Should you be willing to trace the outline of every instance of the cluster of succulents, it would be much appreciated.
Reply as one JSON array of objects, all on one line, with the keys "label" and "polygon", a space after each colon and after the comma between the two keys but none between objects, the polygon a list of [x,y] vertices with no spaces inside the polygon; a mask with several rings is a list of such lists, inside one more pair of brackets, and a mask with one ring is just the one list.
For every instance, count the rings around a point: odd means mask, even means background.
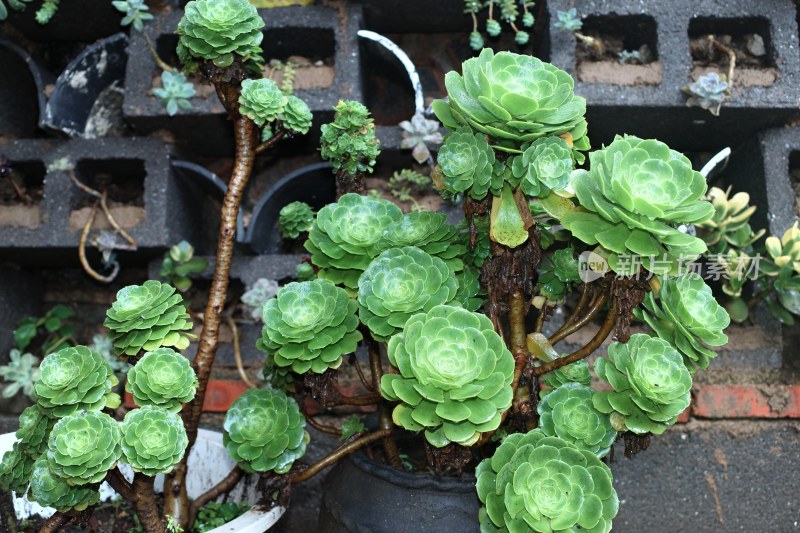
[{"label": "cluster of succulents", "polygon": [[642,306],[635,310],[636,314],[649,324],[660,338],[666,340],[681,353],[689,370],[693,373],[699,368],[703,369],[707,368],[710,360],[716,356],[716,352],[711,348],[721,346],[727,343],[728,337],[723,331],[730,323],[730,315],[715,299],[710,288],[699,274],[689,273],[675,278],[662,277],[657,300],[652,292],[646,295]]},{"label": "cluster of succulents", "polygon": [[627,430],[637,434],[662,434],[668,426],[674,424],[678,417],[689,405],[692,379],[680,353],[664,339],[643,334],[633,334],[627,343],[614,343],[608,349],[608,358],[598,358],[595,363],[595,371],[598,377],[612,387],[612,391],[596,391],[591,399],[597,411],[611,415],[612,426],[619,431]]},{"label": "cluster of succulents", "polygon": [[295,461],[304,455],[310,438],[305,428],[306,422],[296,401],[281,391],[270,389],[250,389],[243,394],[232,404],[225,417],[224,424],[223,442],[230,455],[245,472],[272,472],[283,474],[289,471]]},{"label": "cluster of succulents", "polygon": [[723,190],[713,186],[708,192],[707,196],[714,209],[713,215],[707,220],[698,224],[700,231],[699,236],[705,241],[711,252],[721,252],[728,247],[733,247],[743,249],[750,246],[764,235],[765,229],[754,232],[749,223],[751,217],[757,208],[749,204],[750,196],[745,192],[738,192],[730,197],[731,189]]},{"label": "cluster of succulents", "polygon": [[385,374],[381,380],[381,393],[387,400],[399,402],[393,412],[394,423],[410,431],[424,431],[426,440],[435,447],[444,447],[452,442],[467,446],[476,443],[483,432],[498,429],[503,412],[510,406],[512,398],[510,384],[513,377],[514,359],[486,316],[448,305],[441,305],[410,317],[401,332],[391,337],[388,346],[389,362],[399,370],[399,374]]},{"label": "cluster of succulents", "polygon": [[349,175],[371,173],[380,152],[380,144],[375,135],[374,121],[370,116],[368,109],[361,103],[354,101],[340,101],[335,108],[334,121],[321,127],[321,155],[323,159],[330,161],[335,171],[341,171]]},{"label": "cluster of succulents", "polygon": [[544,532],[567,531],[589,531],[606,533],[611,530],[612,520],[618,511],[619,501],[612,484],[612,471],[593,454],[557,437],[546,436],[540,428],[529,432],[512,434],[505,438],[492,457],[481,462],[476,469],[478,497],[483,505],[480,512],[481,531],[531,531]]},{"label": "cluster of succulents", "polygon": [[262,29],[264,24],[255,7],[246,0],[193,0],[186,4],[183,16],[179,22],[176,33],[180,36],[177,50],[178,56],[186,71],[191,72],[197,69],[199,62],[206,61],[211,62],[214,66],[223,68],[232,65],[235,60],[241,60],[247,69],[259,73],[264,61],[262,56],[261,43],[263,39]]},{"label": "cluster of succulents", "polygon": [[268,301],[263,308],[264,324],[260,346],[278,367],[290,367],[292,371],[301,374],[310,371],[318,373],[340,366],[343,356],[354,352],[362,336],[358,329],[357,302],[349,296],[345,290],[324,279],[290,283],[281,288],[276,297]]},{"label": "cluster of succulents", "polygon": [[181,295],[175,293],[175,287],[153,280],[148,280],[142,285],[133,285],[125,287],[117,292],[116,299],[108,311],[104,325],[109,329],[115,352],[119,355],[134,356],[141,351],[151,351],[163,346],[183,350],[189,346],[192,324]]},{"label": "cluster of succulents", "polygon": [[710,202],[705,200],[706,182],[703,176],[692,168],[689,159],[657,140],[642,140],[636,136],[618,136],[608,147],[590,153],[590,170],[577,170],[571,181],[581,208],[562,215],[561,223],[578,239],[587,244],[599,244],[609,251],[608,264],[618,273],[630,275],[637,273],[639,265],[632,261],[626,261],[620,257],[641,257],[641,265],[651,271],[675,274],[682,263],[694,260],[707,249],[703,240],[681,231],[679,225],[703,222],[712,216],[714,210]]},{"label": "cluster of succulents", "polygon": [[296,201],[288,204],[282,208],[279,213],[279,227],[282,237],[288,239],[296,239],[310,230],[314,219],[314,211],[306,202]]}]

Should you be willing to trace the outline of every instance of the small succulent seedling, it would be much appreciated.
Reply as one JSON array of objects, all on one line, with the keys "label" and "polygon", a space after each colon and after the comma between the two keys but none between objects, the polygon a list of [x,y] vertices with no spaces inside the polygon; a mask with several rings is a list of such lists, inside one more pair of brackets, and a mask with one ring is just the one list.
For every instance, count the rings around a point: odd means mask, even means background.
[{"label": "small succulent seedling", "polygon": [[278,294],[280,286],[275,280],[260,278],[241,297],[242,304],[245,306],[247,313],[251,318],[257,321],[262,321],[263,306],[266,302]]},{"label": "small succulent seedling", "polygon": [[641,53],[637,50],[631,51],[623,50],[618,53],[618,59],[620,64],[641,64],[644,62]]},{"label": "small succulent seedling", "polygon": [[159,276],[163,277],[173,286],[181,292],[186,292],[191,288],[192,284],[191,275],[202,273],[208,267],[208,261],[204,258],[194,256],[194,249],[192,245],[186,241],[182,241],[171,247],[169,251],[165,255],[159,272]]},{"label": "small succulent seedling", "polygon": [[577,14],[577,10],[574,8],[570,8],[569,10],[565,11],[558,10],[556,14],[557,20],[554,24],[555,28],[564,31],[575,32],[582,29],[582,22],[580,18]]},{"label": "small succulent seedling", "polygon": [[149,7],[144,0],[115,0],[111,2],[116,9],[125,15],[120,23],[123,26],[131,25],[136,31],[143,32],[144,23],[149,20],[153,20],[153,15],[148,13]]},{"label": "small succulent seedling", "polygon": [[718,116],[723,103],[730,98],[730,90],[726,75],[721,75],[715,72],[709,72],[698,79],[682,88],[682,91],[688,95],[687,106],[698,106],[711,112],[713,116]]},{"label": "small succulent seedling", "polygon": [[195,96],[196,92],[194,85],[188,81],[183,73],[179,72],[175,72],[164,70],[161,75],[162,86],[153,89],[153,93],[159,100],[165,108],[169,116],[174,116],[181,109],[188,110],[193,107],[189,99]]},{"label": "small succulent seedling", "polygon": [[428,144],[437,145],[441,144],[443,139],[439,129],[441,126],[438,121],[426,119],[422,114],[416,113],[410,121],[402,121],[399,125],[402,130],[402,134],[401,149],[412,149],[412,157],[420,164],[424,164],[432,160]]}]

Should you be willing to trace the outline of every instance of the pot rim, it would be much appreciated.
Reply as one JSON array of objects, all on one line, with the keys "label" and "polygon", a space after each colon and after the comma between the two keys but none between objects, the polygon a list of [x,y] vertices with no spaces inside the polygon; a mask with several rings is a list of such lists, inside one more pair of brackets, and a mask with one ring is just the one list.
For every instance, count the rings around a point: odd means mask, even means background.
[{"label": "pot rim", "polygon": [[390,466],[370,459],[364,454],[359,452],[349,456],[348,460],[356,467],[366,473],[398,486],[413,489],[427,489],[448,492],[466,493],[475,492],[476,477],[471,474],[465,474],[458,478],[406,472],[395,469]]}]

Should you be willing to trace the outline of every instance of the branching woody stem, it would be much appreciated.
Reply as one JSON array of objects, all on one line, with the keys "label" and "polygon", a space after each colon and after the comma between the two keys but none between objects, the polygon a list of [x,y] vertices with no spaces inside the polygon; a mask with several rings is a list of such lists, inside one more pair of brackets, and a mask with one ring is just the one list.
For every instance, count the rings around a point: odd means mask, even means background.
[{"label": "branching woody stem", "polygon": [[344,445],[304,470],[299,472],[292,477],[291,481],[296,484],[301,482],[306,481],[321,471],[368,444],[387,437],[391,434],[391,430],[381,429],[375,432],[367,434]]},{"label": "branching woody stem", "polygon": [[580,318],[572,321],[570,324],[566,324],[547,340],[552,346],[585,326],[601,311],[607,300],[608,296],[605,292],[599,296],[586,314]]},{"label": "branching woody stem", "polygon": [[534,376],[540,376],[557,369],[582,359],[588,356],[598,348],[612,332],[616,326],[617,320],[617,308],[616,301],[614,301],[602,326],[595,336],[584,346],[575,352],[564,357],[559,358],[533,369]]},{"label": "branching woody stem", "polygon": [[159,514],[153,490],[154,478],[140,473],[134,473],[133,489],[137,496],[135,503],[136,512],[145,530],[149,533],[165,533],[164,525]]},{"label": "branching woody stem", "polygon": [[[384,402],[379,402],[379,425],[381,429],[385,434],[383,441],[384,453],[386,457],[387,463],[396,468],[402,468],[402,462],[400,459],[396,441],[393,436],[393,423],[389,411],[389,406]],[[366,330],[365,337],[369,353],[373,387],[375,391],[380,390],[380,383],[383,373],[379,345],[372,337],[370,333]],[[378,396],[378,400],[380,401],[380,394],[375,392]]]},{"label": "branching woody stem", "polygon": [[134,502],[138,496],[133,487],[116,467],[108,471],[105,481],[119,494],[127,500]]},{"label": "branching woody stem", "polygon": [[64,513],[60,512],[57,512],[48,518],[39,530],[39,533],[54,533],[58,531],[71,520],[72,517]]},{"label": "branching woody stem", "polygon": [[194,500],[190,507],[189,529],[192,527],[199,511],[205,504],[232,490],[245,474],[238,466],[235,466],[230,473],[213,487]]}]

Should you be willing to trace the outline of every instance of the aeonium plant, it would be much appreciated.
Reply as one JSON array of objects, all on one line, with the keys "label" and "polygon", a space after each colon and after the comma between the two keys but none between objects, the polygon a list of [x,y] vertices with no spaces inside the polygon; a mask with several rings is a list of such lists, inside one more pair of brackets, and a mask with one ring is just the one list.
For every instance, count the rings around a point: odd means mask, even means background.
[{"label": "aeonium plant", "polygon": [[[707,223],[716,215],[703,176],[692,168],[689,160],[660,141],[623,135],[604,148],[589,152],[584,99],[574,94],[571,76],[533,57],[486,49],[445,78],[449,99],[433,103],[438,119],[451,131],[444,139],[432,177],[443,196],[463,200],[466,224],[452,228],[436,213],[404,214],[390,202],[358,194],[376,156],[371,121],[359,106],[340,102],[334,124],[347,133],[340,145],[325,139],[327,146],[369,148],[367,157],[322,148],[337,170],[338,201],[318,211],[305,244],[319,279],[285,286],[265,308],[262,347],[272,385],[297,399],[302,412],[308,395],[327,406],[377,404],[378,428],[357,434],[322,462],[301,471],[297,465],[282,476],[299,483],[351,451],[381,440],[384,462],[398,466],[413,433],[427,450],[428,467],[441,475],[475,467],[481,510],[475,515],[482,531],[609,531],[620,504],[606,462],[615,441],[623,439],[628,456],[647,447],[651,435],[661,435],[689,405],[693,374],[707,366],[727,339],[724,330],[731,320],[702,278],[690,268],[707,250],[707,242],[686,228]],[[370,373],[360,368],[358,358],[340,350],[352,319],[332,294],[336,287],[356,305],[361,335],[370,355]],[[347,397],[332,385],[345,364],[355,365],[367,393]],[[571,353],[559,355],[554,346],[592,322],[601,324],[591,340]],[[716,220],[718,240],[743,224]],[[592,367],[586,361],[610,336],[614,342]],[[550,324],[556,307],[565,307],[564,322]],[[305,412],[309,425],[336,432]],[[631,322],[638,320],[644,333],[631,334]],[[591,369],[603,387],[593,387]]]}]

